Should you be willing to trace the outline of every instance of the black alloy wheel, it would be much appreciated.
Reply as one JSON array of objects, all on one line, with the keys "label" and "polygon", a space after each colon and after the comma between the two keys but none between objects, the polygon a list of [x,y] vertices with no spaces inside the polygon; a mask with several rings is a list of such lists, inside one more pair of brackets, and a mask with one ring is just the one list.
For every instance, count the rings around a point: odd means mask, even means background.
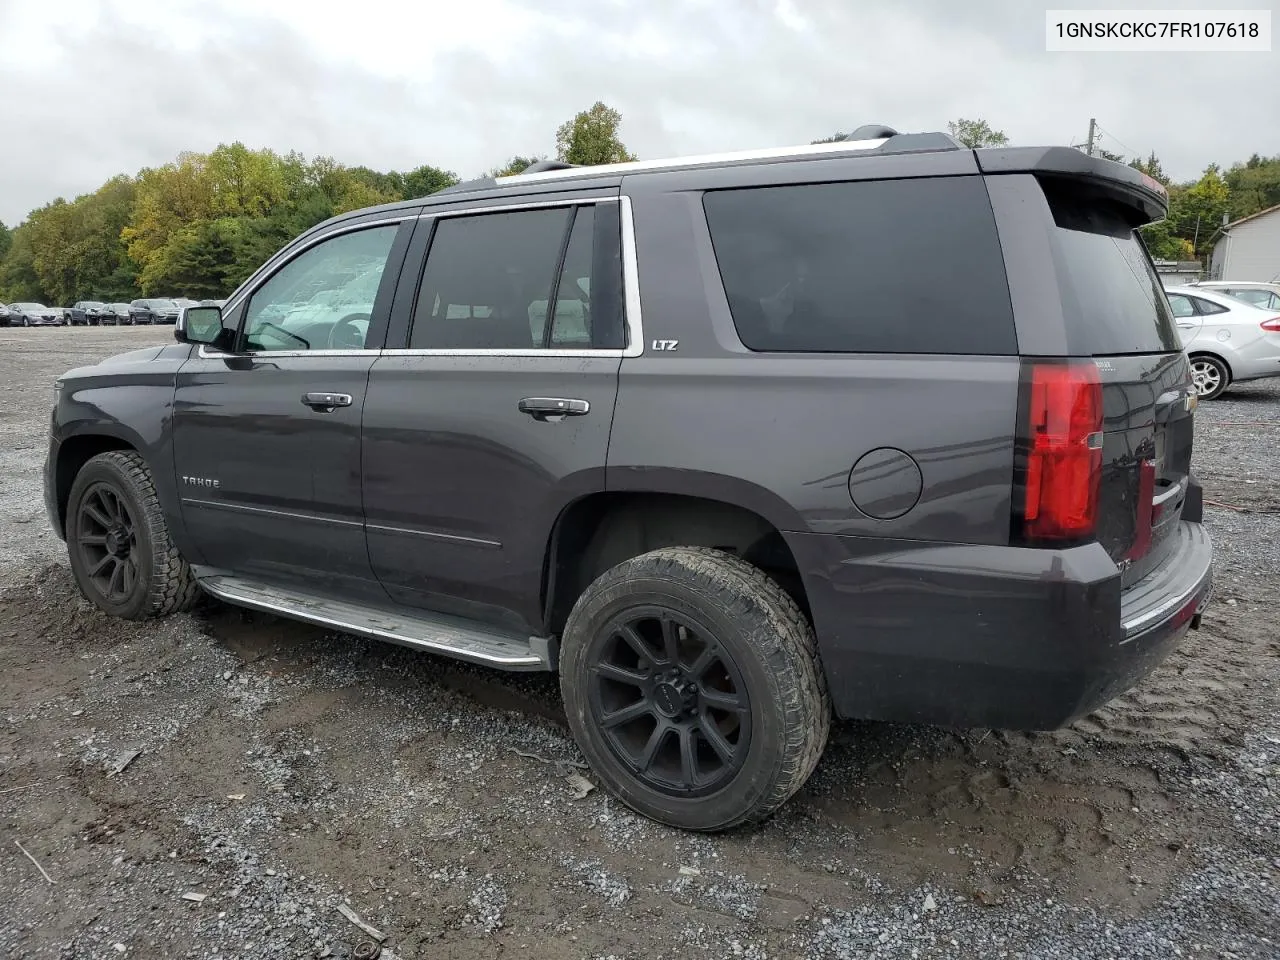
[{"label": "black alloy wheel", "polygon": [[96,483],[81,498],[76,520],[77,528],[74,542],[81,554],[82,568],[93,587],[108,604],[126,604],[133,595],[140,573],[137,528],[128,505],[118,492],[106,483]]},{"label": "black alloy wheel", "polygon": [[588,695],[592,713],[610,750],[644,785],[669,796],[692,797],[716,791],[739,772],[750,749],[751,714],[745,681],[732,657],[703,626],[684,615],[659,605],[626,609],[600,633],[586,656],[591,680]]}]

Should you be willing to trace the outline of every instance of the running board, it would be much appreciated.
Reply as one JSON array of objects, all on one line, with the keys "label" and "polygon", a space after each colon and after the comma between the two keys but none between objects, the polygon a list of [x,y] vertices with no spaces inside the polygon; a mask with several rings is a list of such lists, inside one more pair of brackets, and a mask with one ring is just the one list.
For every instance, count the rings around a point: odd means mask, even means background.
[{"label": "running board", "polygon": [[482,665],[513,671],[553,670],[555,643],[548,638],[527,637],[495,631],[459,618],[422,611],[387,611],[371,606],[320,598],[293,590],[264,585],[237,577],[217,575],[198,579],[200,586],[213,596],[232,604],[260,610],[342,631],[380,639]]}]

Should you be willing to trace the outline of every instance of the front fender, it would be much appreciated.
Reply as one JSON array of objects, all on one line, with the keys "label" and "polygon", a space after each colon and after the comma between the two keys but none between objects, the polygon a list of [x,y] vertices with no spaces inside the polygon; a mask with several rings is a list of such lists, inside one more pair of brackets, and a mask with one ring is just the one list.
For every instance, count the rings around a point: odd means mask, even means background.
[{"label": "front fender", "polygon": [[104,446],[102,440],[116,441],[109,446],[132,448],[142,455],[151,470],[153,482],[173,540],[187,559],[199,561],[183,525],[176,480],[171,431],[176,373],[189,355],[189,350],[173,351],[170,347],[140,351],[69,373],[61,380],[51,430],[55,490],[69,491],[73,477],[67,475]]}]

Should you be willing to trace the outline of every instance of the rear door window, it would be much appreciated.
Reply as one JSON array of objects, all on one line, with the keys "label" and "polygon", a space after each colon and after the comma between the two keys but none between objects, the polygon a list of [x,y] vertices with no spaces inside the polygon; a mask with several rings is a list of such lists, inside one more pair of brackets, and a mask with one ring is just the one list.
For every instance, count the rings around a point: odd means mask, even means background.
[{"label": "rear door window", "polygon": [[1168,300],[1174,317],[1181,318],[1194,316],[1196,312],[1189,298],[1185,296],[1176,294],[1168,294]]},{"label": "rear door window", "polygon": [[703,196],[704,207],[727,300],[741,341],[752,351],[1009,355],[1018,351],[1003,258],[989,199],[980,177],[866,181],[710,191]]},{"label": "rear door window", "polygon": [[1176,352],[1181,349],[1162,285],[1128,210],[1076,183],[1045,178],[1040,181],[1052,214],[1051,243],[1064,315],[1073,351],[1096,356]]}]

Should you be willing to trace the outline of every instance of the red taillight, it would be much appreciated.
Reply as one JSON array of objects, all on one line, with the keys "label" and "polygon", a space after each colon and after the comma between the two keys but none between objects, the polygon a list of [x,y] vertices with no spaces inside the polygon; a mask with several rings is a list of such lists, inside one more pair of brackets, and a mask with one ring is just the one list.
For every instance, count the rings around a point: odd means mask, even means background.
[{"label": "red taillight", "polygon": [[1102,459],[1103,398],[1097,365],[1090,361],[1061,363],[1031,362],[1025,389],[1025,498],[1022,506],[1021,535],[1028,541],[1074,541],[1094,534],[1096,526]]},{"label": "red taillight", "polygon": [[1270,332],[1280,332],[1280,317],[1274,317],[1260,324],[1261,328]]}]

